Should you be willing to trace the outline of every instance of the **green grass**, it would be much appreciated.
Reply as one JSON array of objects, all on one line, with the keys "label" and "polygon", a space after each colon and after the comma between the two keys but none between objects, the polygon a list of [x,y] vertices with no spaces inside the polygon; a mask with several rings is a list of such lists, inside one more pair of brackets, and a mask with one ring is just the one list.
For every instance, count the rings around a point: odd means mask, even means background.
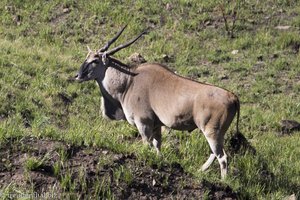
[{"label": "green grass", "polygon": [[[280,131],[280,119],[291,119],[300,121],[300,58],[299,47],[300,5],[298,1],[240,1],[240,5],[237,9],[238,17],[234,29],[234,38],[228,38],[220,9],[221,1],[210,1],[178,0],[171,3],[167,1],[139,1],[117,3],[119,1],[45,1],[12,1],[2,0],[0,7],[0,144],[13,137],[20,138],[27,136],[65,141],[72,144],[105,148],[117,153],[134,153],[138,159],[145,162],[149,165],[178,162],[198,180],[206,179],[219,184],[219,168],[216,162],[206,174],[198,170],[208,157],[209,149],[204,137],[196,131],[190,134],[174,131],[169,135],[163,135],[162,157],[157,157],[154,151],[142,145],[141,141],[123,140],[127,137],[134,138],[137,130],[125,122],[116,122],[103,119],[100,113],[100,94],[98,86],[93,82],[81,84],[68,81],[78,70],[86,55],[86,45],[97,50],[125,24],[129,26],[117,44],[127,41],[148,27],[150,33],[131,47],[120,51],[115,57],[123,60],[134,52],[139,52],[150,62],[165,62],[161,59],[165,54],[172,58],[167,65],[182,75],[223,87],[237,94],[241,101],[241,131],[256,149],[258,154],[230,155],[230,176],[222,183],[231,187],[244,198],[255,199],[280,199],[294,193],[299,197],[300,177],[300,136],[298,131],[291,136],[278,137],[276,133]],[[71,192],[77,184],[71,179],[72,171],[66,174],[61,174],[61,169],[68,158],[64,151],[60,151],[61,161],[55,164],[55,175],[62,176],[60,184]],[[109,186],[103,179],[93,186],[96,194],[113,198]],[[130,184],[133,178],[130,169],[122,166],[116,169],[117,178]],[[225,5],[225,13],[231,27],[233,3]],[[26,162],[25,169],[34,170],[40,162],[29,158]],[[12,184],[1,189],[6,194],[20,189]],[[279,30],[274,27],[280,25],[289,25],[289,30]],[[62,101],[61,94],[72,100],[69,104]],[[233,125],[227,134],[227,140],[234,133]],[[238,50],[238,54],[232,54],[232,50]],[[227,79],[219,78],[226,75]]]},{"label": "green grass", "polygon": [[32,157],[26,159],[24,167],[26,170],[33,171],[37,169],[43,164],[43,160],[40,160],[36,158],[33,157],[31,158]]}]

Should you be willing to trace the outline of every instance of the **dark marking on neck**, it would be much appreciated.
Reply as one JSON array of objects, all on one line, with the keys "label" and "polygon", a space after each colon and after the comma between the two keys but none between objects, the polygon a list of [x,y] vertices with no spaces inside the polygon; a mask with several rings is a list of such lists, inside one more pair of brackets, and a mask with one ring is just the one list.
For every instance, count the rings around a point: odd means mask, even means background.
[{"label": "dark marking on neck", "polygon": [[114,58],[109,57],[111,58],[109,58],[109,62],[108,66],[110,66],[118,70],[123,73],[127,74],[128,75],[135,76],[138,74],[136,73],[131,72],[131,68],[129,66]]}]

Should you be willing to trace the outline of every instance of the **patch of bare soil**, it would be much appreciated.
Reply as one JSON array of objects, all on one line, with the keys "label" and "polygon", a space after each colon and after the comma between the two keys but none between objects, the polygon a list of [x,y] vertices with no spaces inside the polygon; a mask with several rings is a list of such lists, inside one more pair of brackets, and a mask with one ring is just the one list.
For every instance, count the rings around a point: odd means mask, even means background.
[{"label": "patch of bare soil", "polygon": [[[99,198],[108,196],[109,192],[117,199],[202,199],[204,194],[207,193],[210,199],[237,199],[237,195],[231,188],[208,182],[209,181],[196,182],[192,175],[186,173],[179,163],[165,164],[158,166],[155,164],[149,166],[136,158],[134,154],[125,155],[115,153],[105,149],[71,145],[64,142],[27,137],[20,139],[10,139],[5,143],[0,145],[0,187],[3,188],[11,184],[23,188],[32,188],[38,194],[55,191],[57,197],[62,197],[70,194],[78,198],[85,198],[97,195]],[[43,161],[33,169],[29,170],[26,167],[26,162],[33,157]]]}]

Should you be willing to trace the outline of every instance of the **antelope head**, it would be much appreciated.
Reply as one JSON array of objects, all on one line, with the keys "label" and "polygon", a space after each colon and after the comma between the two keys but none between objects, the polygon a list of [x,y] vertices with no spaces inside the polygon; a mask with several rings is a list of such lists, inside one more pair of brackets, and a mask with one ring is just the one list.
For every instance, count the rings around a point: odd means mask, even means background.
[{"label": "antelope head", "polygon": [[107,42],[105,46],[94,52],[88,46],[88,53],[86,58],[75,77],[76,80],[80,82],[96,79],[99,75],[99,74],[103,72],[106,67],[107,67],[110,60],[110,56],[123,49],[129,46],[139,39],[142,36],[147,32],[145,31],[143,32],[135,38],[124,44],[118,46],[110,50],[108,50],[111,45],[117,40],[127,26],[126,24],[110,41]]}]

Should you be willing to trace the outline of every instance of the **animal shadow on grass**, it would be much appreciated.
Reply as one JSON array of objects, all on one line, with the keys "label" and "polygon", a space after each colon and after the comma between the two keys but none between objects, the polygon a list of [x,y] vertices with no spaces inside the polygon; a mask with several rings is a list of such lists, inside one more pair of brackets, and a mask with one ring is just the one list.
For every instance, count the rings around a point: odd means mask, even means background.
[{"label": "animal shadow on grass", "polygon": [[250,143],[246,138],[241,132],[237,132],[230,138],[229,143],[229,149],[228,149],[230,154],[232,155],[237,154],[244,154],[247,152],[253,155],[256,155],[256,150]]},{"label": "animal shadow on grass", "polygon": [[[280,188],[285,190],[288,193],[297,193],[299,190],[296,188],[300,188],[300,185],[291,182],[287,180],[284,176],[285,172],[282,172],[282,175],[276,176],[272,171],[269,166],[268,161],[258,152],[256,150],[245,137],[241,132],[237,132],[232,136],[228,142],[230,147],[226,149],[232,158],[235,155],[243,155],[247,154],[251,156],[254,160],[258,161],[253,163],[252,169],[258,173],[254,176],[256,177],[251,177],[251,180],[245,177],[249,177],[244,174],[248,172],[243,169],[235,169],[234,175],[239,177],[241,182],[252,182],[253,186],[258,184],[261,185],[265,194],[267,194]],[[239,194],[243,194],[240,197],[247,199],[253,196],[245,191],[238,191]]]}]

